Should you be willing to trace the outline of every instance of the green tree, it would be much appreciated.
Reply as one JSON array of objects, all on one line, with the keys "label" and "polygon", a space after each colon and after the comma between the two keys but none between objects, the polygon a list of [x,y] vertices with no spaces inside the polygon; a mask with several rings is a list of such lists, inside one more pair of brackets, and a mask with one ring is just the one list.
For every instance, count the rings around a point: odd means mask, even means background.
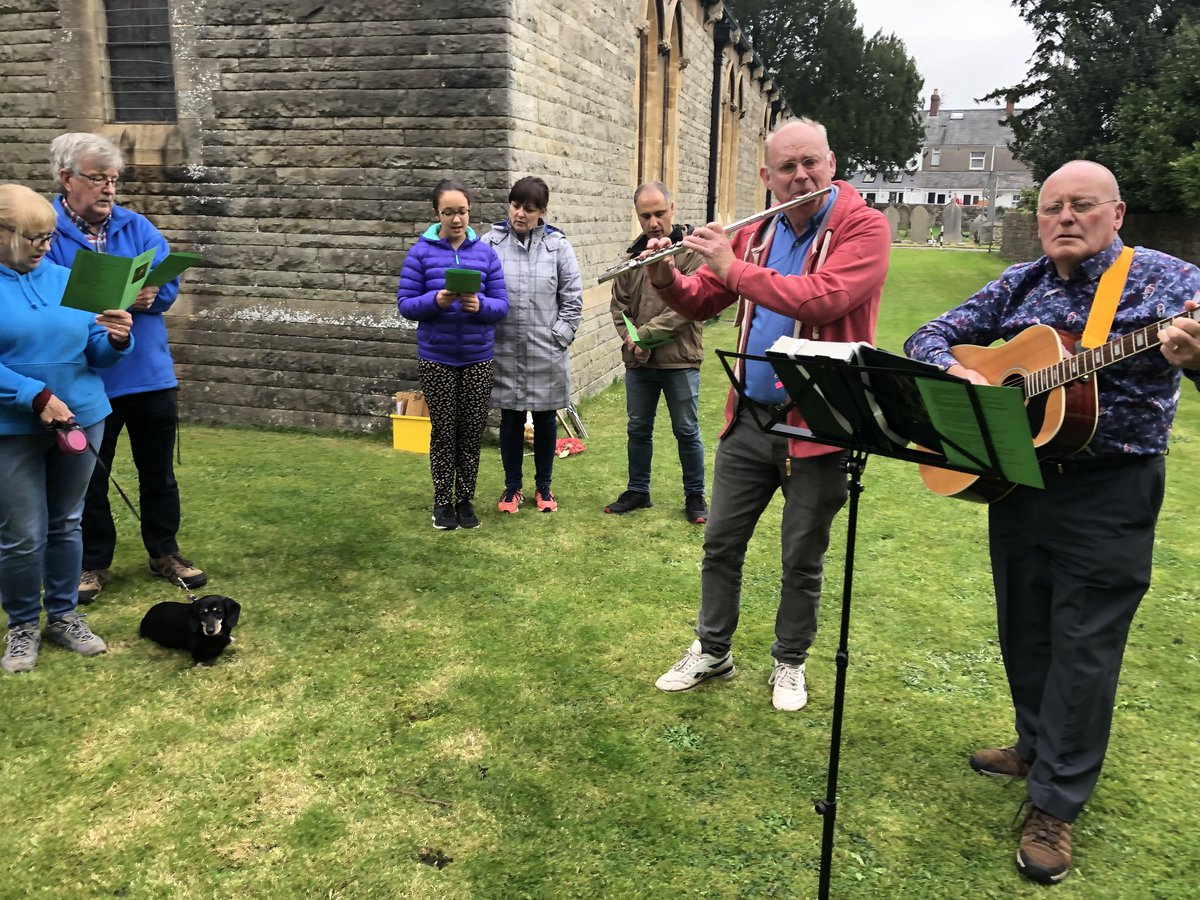
[{"label": "green tree", "polygon": [[868,39],[856,22],[856,10],[852,0],[732,0],[734,14],[794,112],[820,121],[827,127],[843,173],[862,167],[877,172],[900,169],[917,153],[924,135],[917,112],[922,80],[901,39],[881,32]]},{"label": "green tree", "polygon": [[1200,65],[1200,27],[1184,19],[1169,40],[1154,82],[1143,90],[1127,91],[1118,103],[1115,120],[1115,131],[1127,138],[1113,147],[1114,170],[1122,186],[1123,194],[1137,198],[1139,205],[1154,211],[1183,211],[1200,214],[1200,118],[1200,83],[1196,80]]},{"label": "green tree", "polygon": [[[1029,71],[1021,83],[994,91],[981,100],[1036,98],[1032,105],[1007,120],[1014,130],[1013,152],[1040,181],[1065,162],[1078,157],[1099,161],[1120,174],[1129,147],[1138,145],[1145,137],[1125,130],[1132,114],[1117,115],[1125,97],[1127,110],[1143,102],[1146,89],[1155,83],[1159,69],[1169,57],[1169,43],[1185,14],[1200,22],[1200,0],[1175,0],[1169,3],[1145,0],[1013,0],[1024,18],[1032,25],[1038,40]],[[1123,191],[1132,208],[1150,208],[1151,202],[1143,197],[1146,184]],[[1151,126],[1150,121],[1142,117],[1142,125]]]}]

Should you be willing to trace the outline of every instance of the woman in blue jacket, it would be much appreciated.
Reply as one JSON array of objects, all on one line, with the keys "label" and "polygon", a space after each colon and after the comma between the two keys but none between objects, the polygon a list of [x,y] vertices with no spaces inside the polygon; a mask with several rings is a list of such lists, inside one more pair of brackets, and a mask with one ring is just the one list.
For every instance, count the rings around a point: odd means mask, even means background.
[{"label": "woman in blue jacket", "polygon": [[[52,430],[72,423],[82,428],[91,447],[99,446],[110,405],[95,367],[112,365],[132,349],[132,317],[124,310],[108,310],[99,316],[60,305],[70,271],[43,260],[55,234],[56,215],[50,204],[27,187],[0,184],[0,337],[0,539],[0,599],[9,624],[1,666],[5,672],[24,672],[35,666],[42,637],[85,656],[105,652],[106,645],[77,613],[77,589],[82,551],[80,527],[84,495],[95,461],[94,452],[71,453],[60,451]],[[42,608],[47,613],[47,628],[38,633]]]},{"label": "woman in blue jacket", "polygon": [[[399,313],[417,322],[419,380],[429,409],[431,424],[430,465],[434,489],[433,527],[437,529],[476,528],[480,524],[473,507],[481,445],[491,393],[495,324],[507,314],[508,304],[501,264],[495,252],[469,227],[470,201],[466,188],[456,181],[444,180],[435,187],[431,199],[438,221],[420,236],[404,261],[398,295]],[[480,289],[472,294],[446,291],[446,269],[470,269],[480,273]]]}]

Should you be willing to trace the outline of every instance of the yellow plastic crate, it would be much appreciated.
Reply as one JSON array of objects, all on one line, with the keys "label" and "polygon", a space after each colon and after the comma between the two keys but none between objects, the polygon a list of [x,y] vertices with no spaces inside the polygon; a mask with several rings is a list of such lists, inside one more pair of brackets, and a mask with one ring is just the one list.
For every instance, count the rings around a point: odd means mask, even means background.
[{"label": "yellow plastic crate", "polygon": [[393,449],[428,454],[430,445],[431,429],[431,423],[429,418],[425,417],[391,414],[393,430]]}]

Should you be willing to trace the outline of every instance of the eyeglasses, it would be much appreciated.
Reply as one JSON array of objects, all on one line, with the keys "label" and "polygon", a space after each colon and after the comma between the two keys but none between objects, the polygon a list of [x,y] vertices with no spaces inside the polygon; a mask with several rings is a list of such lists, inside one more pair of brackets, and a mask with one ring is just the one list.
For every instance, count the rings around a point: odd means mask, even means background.
[{"label": "eyeglasses", "polygon": [[461,208],[457,209],[443,209],[439,211],[439,215],[445,218],[468,217],[470,212],[469,208]]},{"label": "eyeglasses", "polygon": [[[1098,201],[1090,199],[1077,199],[1071,201],[1067,204],[1072,212],[1077,215],[1084,215],[1103,204],[1122,202],[1118,199],[1113,199],[1102,201]],[[1061,214],[1064,208],[1064,203],[1058,202],[1037,209],[1038,215],[1045,217],[1055,217]]]},{"label": "eyeglasses", "polygon": [[89,181],[94,185],[98,187],[109,185],[115,188],[119,188],[121,184],[121,177],[112,177],[100,174],[89,174],[76,172],[75,174]]},{"label": "eyeglasses", "polygon": [[18,235],[25,240],[29,242],[34,249],[50,246],[56,236],[56,232],[50,232],[46,234],[34,236],[26,235],[7,225],[0,224],[0,228]]}]

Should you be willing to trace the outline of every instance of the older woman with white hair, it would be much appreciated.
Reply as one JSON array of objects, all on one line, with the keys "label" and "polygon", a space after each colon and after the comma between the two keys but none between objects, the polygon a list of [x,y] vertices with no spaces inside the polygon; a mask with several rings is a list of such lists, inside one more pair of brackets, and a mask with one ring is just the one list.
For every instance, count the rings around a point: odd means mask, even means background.
[{"label": "older woman with white hair", "polygon": [[[0,597],[8,626],[1,668],[10,674],[34,668],[42,637],[85,656],[103,653],[107,647],[77,612],[77,580],[81,557],[80,521],[86,488],[95,462],[95,454],[56,440],[54,432],[78,426],[93,448],[99,444],[110,405],[94,367],[111,365],[130,352],[132,320],[128,311],[108,310],[99,316],[60,305],[70,272],[44,259],[54,239],[55,213],[49,203],[30,189],[16,184],[0,185],[0,335],[0,505]],[[38,632],[43,607],[47,616],[47,628]]]}]

